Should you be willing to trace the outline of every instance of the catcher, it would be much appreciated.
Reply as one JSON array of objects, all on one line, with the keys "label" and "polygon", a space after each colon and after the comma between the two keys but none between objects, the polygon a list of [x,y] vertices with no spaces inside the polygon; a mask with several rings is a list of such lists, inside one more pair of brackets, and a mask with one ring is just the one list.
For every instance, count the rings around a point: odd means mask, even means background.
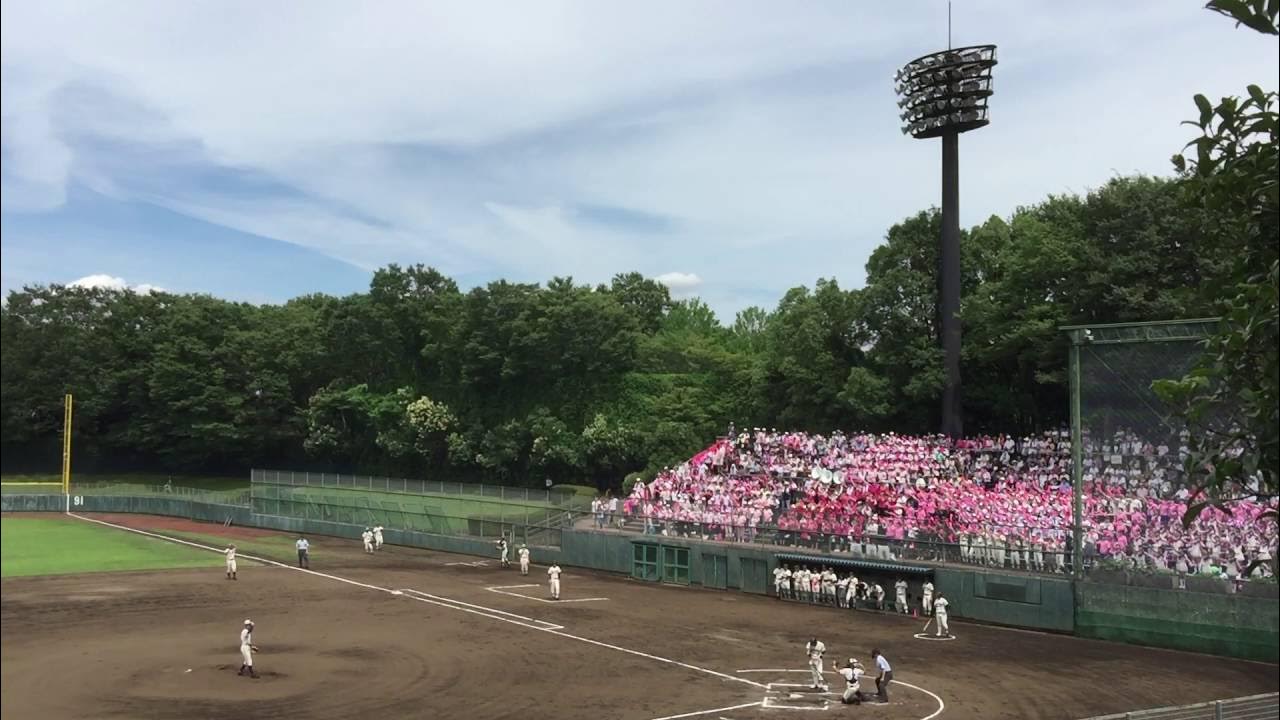
[{"label": "catcher", "polygon": [[860,661],[854,658],[849,658],[848,662],[844,667],[839,669],[839,673],[846,681],[846,688],[840,701],[844,704],[861,704],[866,698],[860,690],[860,679],[866,673]]},{"label": "catcher", "polygon": [[252,678],[256,679],[260,677],[253,668],[253,653],[258,651],[258,648],[252,644],[252,633],[254,629],[254,623],[249,619],[245,619],[240,635],[240,650],[242,658],[242,664],[238,673],[241,677],[247,673]]}]

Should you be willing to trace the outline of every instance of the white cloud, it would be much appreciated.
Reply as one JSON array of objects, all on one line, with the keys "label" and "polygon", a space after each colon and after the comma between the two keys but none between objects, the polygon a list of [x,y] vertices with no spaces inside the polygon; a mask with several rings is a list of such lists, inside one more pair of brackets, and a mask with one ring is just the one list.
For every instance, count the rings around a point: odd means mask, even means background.
[{"label": "white cloud", "polygon": [[700,286],[703,281],[697,274],[680,272],[668,272],[656,276],[652,279],[664,285],[674,294],[678,296],[687,295]]},{"label": "white cloud", "polygon": [[[715,292],[720,315],[825,275],[857,287],[868,254],[892,222],[938,201],[938,145],[900,136],[890,78],[897,65],[947,42],[941,2],[864,4],[816,0],[799,6],[737,0],[525,4],[312,1],[304,12],[248,0],[207,3],[51,1],[0,5],[3,82],[3,209],[27,213],[60,206],[71,181],[255,234],[302,245],[368,269],[390,262],[427,262],[448,273],[542,281],[559,274],[599,283],[624,270],[673,279],[672,292]],[[956,10],[957,43],[999,42],[992,127],[966,136],[962,145],[962,222],[969,224],[1058,192],[1098,186],[1117,172],[1168,172],[1168,157],[1186,142],[1192,93],[1239,94],[1247,81],[1276,88],[1275,43],[1187,2],[1016,4],[975,0]],[[684,273],[665,273],[672,266],[703,269],[692,286]],[[626,225],[627,213],[664,222]],[[582,207],[619,209],[584,217]]]},{"label": "white cloud", "polygon": [[131,290],[139,294],[161,292],[166,292],[164,288],[145,283],[135,285],[131,285],[122,278],[105,274],[93,274],[68,283],[69,287],[90,288],[95,288],[124,291]]}]

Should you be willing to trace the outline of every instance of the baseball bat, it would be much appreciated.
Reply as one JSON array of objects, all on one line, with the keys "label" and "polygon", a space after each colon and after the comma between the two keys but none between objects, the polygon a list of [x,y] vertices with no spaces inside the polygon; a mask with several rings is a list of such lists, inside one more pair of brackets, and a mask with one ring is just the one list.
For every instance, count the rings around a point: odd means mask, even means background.
[{"label": "baseball bat", "polygon": [[930,617],[926,624],[920,633],[924,634],[928,632],[929,627],[933,621],[934,617]]}]

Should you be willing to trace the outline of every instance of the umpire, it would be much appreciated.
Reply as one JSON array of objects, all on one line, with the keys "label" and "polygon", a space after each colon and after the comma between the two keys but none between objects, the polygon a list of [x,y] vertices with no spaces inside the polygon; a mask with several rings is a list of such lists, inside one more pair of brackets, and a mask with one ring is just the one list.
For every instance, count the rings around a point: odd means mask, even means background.
[{"label": "umpire", "polygon": [[309,541],[304,537],[300,536],[295,545],[297,550],[298,560],[298,566],[301,568],[309,568]]},{"label": "umpire", "polygon": [[888,688],[893,679],[893,674],[891,666],[879,649],[872,649],[872,656],[876,664],[878,672],[876,679],[877,693],[877,700],[879,704],[885,704],[889,703]]}]

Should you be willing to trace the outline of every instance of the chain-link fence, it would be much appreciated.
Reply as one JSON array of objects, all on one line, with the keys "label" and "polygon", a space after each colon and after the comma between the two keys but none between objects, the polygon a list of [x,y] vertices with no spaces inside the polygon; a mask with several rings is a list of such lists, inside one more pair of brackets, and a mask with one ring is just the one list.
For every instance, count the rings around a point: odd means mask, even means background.
[{"label": "chain-link fence", "polygon": [[570,490],[520,488],[488,484],[466,483],[407,478],[394,478],[375,476],[259,469],[252,469],[251,474],[251,485],[282,485],[359,490],[429,496],[435,495],[465,497],[500,502],[551,506],[574,510],[588,508],[591,500]]},{"label": "chain-link fence", "polygon": [[1185,587],[1186,577],[1211,576],[1227,582],[1243,582],[1251,567],[1260,574],[1270,571],[1252,562],[1268,555],[1272,541],[1263,523],[1254,522],[1259,509],[1247,503],[1230,515],[1209,510],[1187,528],[1181,520],[1192,492],[1185,471],[1189,431],[1152,389],[1157,380],[1180,379],[1195,367],[1202,354],[1202,341],[1217,330],[1217,319],[1196,320],[1068,327],[1071,344],[1073,483],[1078,492],[1076,508],[1077,536],[1085,572],[1165,574],[1173,586]]}]

